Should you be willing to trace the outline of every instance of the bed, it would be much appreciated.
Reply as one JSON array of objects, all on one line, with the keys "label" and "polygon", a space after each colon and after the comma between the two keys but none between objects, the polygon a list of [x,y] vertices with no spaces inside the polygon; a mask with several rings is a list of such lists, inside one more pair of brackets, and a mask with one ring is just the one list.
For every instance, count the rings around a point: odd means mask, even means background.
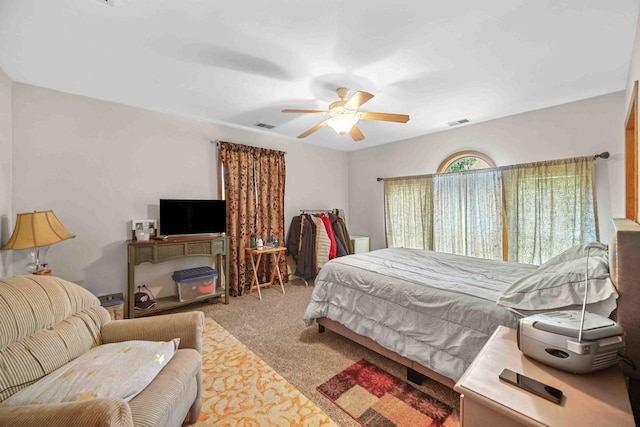
[{"label": "bed", "polygon": [[[563,298],[571,298],[574,304],[582,301],[584,285],[575,283],[584,280],[584,268],[561,276],[563,280],[572,275],[582,279],[569,280],[561,294],[553,294],[561,287],[549,286],[542,291],[553,293],[540,299],[538,286],[555,281],[555,271],[584,265],[584,251],[588,250],[590,270],[589,311],[613,316],[623,327],[627,335],[627,355],[640,363],[640,317],[634,315],[636,307],[640,306],[640,298],[634,287],[640,272],[640,226],[633,221],[615,218],[612,222],[611,242],[608,251],[606,245],[592,244],[577,247],[539,267],[535,266],[433,253],[424,257],[423,251],[400,249],[387,249],[335,259],[328,263],[316,278],[314,292],[303,318],[307,325],[317,322],[321,332],[326,328],[345,336],[406,366],[411,380],[418,382],[423,374],[452,388],[498,325],[515,328],[520,316],[540,311],[559,309],[547,300],[561,299],[563,306],[572,307]],[[539,281],[532,289],[531,281],[535,279]],[[634,379],[636,373],[627,372]]]}]

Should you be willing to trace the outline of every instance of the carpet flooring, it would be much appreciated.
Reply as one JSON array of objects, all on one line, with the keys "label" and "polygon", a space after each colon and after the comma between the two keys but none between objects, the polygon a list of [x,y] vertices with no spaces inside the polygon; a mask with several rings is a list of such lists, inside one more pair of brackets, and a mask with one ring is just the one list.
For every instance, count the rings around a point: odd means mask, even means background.
[{"label": "carpet flooring", "polygon": [[227,331],[211,319],[206,318],[202,349],[202,379],[203,379],[201,412],[197,426],[265,426],[270,425],[281,426],[336,427],[335,423],[313,403]]},{"label": "carpet flooring", "polygon": [[[313,289],[312,281],[307,288],[301,279],[294,279],[285,284],[285,295],[279,288],[262,289],[263,300],[259,300],[256,292],[232,299],[228,305],[199,303],[183,307],[175,311],[200,310],[227,330],[327,414],[340,426],[351,427],[360,425],[315,389],[325,382],[337,373],[363,358],[399,378],[406,378],[406,370],[403,366],[330,331],[319,334],[316,325],[305,327],[302,318]],[[434,381],[426,380],[418,389],[454,408],[459,408],[459,395],[451,389]]]},{"label": "carpet flooring", "polygon": [[408,383],[388,373],[367,361],[362,359],[339,373],[316,388],[321,393],[365,427],[414,427],[418,426],[439,427],[459,427],[459,417],[457,411],[414,387]]}]

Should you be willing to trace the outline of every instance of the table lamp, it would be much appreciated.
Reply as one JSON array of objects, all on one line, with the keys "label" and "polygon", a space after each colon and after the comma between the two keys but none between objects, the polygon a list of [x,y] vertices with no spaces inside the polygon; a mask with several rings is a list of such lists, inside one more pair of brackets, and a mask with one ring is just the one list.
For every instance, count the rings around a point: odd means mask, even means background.
[{"label": "table lamp", "polygon": [[29,254],[30,263],[26,265],[27,271],[34,273],[39,270],[41,263],[39,250],[41,247],[48,246],[73,237],[57,218],[51,209],[46,211],[38,211],[17,214],[17,218],[14,230],[8,241],[2,248],[11,250],[32,249]]}]

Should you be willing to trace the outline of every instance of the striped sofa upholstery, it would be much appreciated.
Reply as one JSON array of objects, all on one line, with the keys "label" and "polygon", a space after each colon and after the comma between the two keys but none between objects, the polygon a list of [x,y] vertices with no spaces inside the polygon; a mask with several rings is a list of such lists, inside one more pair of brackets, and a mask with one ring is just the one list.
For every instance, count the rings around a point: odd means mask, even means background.
[{"label": "striped sofa upholstery", "polygon": [[[113,321],[94,295],[76,284],[51,276],[27,275],[0,279],[0,425],[5,426],[137,426],[178,426],[185,423],[196,423],[200,410],[201,342],[204,320],[203,312],[191,312],[127,320]],[[40,379],[96,346],[106,343],[134,340],[166,341],[180,337],[180,349],[147,388],[128,403],[121,399],[112,398],[41,405],[3,406],[1,402],[21,389],[37,383]]]}]

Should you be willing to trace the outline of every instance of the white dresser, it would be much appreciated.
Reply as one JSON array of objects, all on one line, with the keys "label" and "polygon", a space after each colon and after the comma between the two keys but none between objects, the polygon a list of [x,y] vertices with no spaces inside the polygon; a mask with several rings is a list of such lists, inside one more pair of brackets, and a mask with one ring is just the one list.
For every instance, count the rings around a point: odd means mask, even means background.
[{"label": "white dresser", "polygon": [[354,248],[354,252],[355,254],[367,252],[370,250],[370,241],[368,236],[361,236],[354,235],[350,236],[352,244]]}]

